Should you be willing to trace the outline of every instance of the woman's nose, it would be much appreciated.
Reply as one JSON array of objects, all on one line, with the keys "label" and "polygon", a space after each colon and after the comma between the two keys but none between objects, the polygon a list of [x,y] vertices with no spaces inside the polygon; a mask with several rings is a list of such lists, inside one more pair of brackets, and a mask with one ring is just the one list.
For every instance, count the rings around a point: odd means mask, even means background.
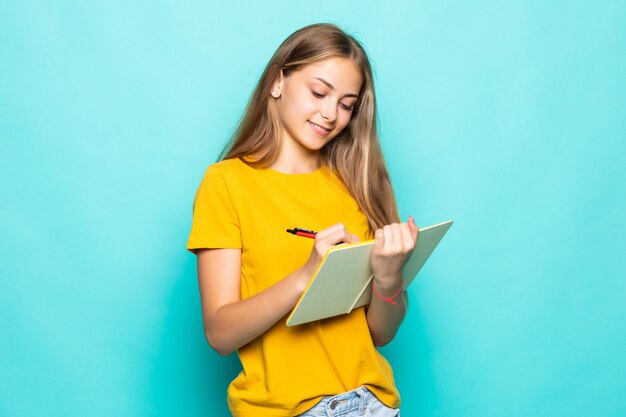
[{"label": "woman's nose", "polygon": [[320,115],[321,113],[322,118],[330,122],[334,122],[336,120],[337,114],[337,110],[336,105],[329,100],[324,104],[320,110]]}]

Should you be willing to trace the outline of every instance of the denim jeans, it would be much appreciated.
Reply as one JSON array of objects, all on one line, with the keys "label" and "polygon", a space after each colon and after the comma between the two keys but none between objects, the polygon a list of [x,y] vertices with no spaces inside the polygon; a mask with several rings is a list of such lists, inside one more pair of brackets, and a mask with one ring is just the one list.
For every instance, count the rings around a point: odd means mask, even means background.
[{"label": "denim jeans", "polygon": [[400,417],[400,410],[388,407],[379,401],[371,391],[364,387],[359,387],[357,389],[333,396],[326,396],[317,404],[307,411],[297,416],[299,417],[396,417]]}]

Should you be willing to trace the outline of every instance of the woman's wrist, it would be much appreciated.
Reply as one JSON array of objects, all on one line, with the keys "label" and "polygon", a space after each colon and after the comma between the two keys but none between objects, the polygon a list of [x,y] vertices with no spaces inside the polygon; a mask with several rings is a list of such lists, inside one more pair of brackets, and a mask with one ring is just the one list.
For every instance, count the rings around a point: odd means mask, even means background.
[{"label": "woman's wrist", "polygon": [[383,301],[394,305],[399,304],[395,300],[402,292],[404,288],[404,281],[401,277],[400,280],[395,282],[395,288],[393,287],[385,288],[384,290],[378,287],[375,280],[372,284],[372,293],[378,298]]},{"label": "woman's wrist", "polygon": [[376,285],[376,289],[382,292],[387,292],[391,291],[395,292],[400,282],[404,283],[403,282],[403,278],[401,274],[394,275],[386,276],[378,275],[374,275],[373,285]]},{"label": "woman's wrist", "polygon": [[305,265],[294,272],[296,284],[296,286],[299,292],[304,292],[313,274]]}]

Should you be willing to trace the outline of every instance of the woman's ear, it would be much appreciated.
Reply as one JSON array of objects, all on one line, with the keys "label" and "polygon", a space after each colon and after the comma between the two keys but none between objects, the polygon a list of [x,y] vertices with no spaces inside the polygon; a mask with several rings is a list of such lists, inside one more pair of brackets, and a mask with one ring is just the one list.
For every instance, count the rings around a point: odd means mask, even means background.
[{"label": "woman's ear", "polygon": [[281,71],[278,77],[274,82],[271,89],[271,93],[272,97],[277,98],[279,98],[281,94],[284,82],[284,78],[283,73],[281,68]]}]

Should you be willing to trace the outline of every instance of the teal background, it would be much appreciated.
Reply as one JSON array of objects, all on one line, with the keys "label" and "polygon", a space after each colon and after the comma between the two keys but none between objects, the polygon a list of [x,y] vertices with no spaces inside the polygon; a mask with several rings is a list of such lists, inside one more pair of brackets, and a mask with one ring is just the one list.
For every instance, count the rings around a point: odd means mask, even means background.
[{"label": "teal background", "polygon": [[213,162],[240,115],[267,60],[286,36],[306,24],[322,21],[337,23],[364,42],[375,68],[382,140],[403,217],[411,213],[422,226],[454,218],[455,224],[410,290],[411,310],[396,339],[382,350],[393,365],[406,416],[626,416],[626,269],[624,240],[626,128],[626,3],[622,1],[472,1],[365,2],[361,1],[276,2],[14,1],[0,2],[0,416],[180,416],[227,415],[225,389],[240,369],[235,355],[220,357],[204,342],[193,254],[185,252],[193,195],[206,166]]}]

